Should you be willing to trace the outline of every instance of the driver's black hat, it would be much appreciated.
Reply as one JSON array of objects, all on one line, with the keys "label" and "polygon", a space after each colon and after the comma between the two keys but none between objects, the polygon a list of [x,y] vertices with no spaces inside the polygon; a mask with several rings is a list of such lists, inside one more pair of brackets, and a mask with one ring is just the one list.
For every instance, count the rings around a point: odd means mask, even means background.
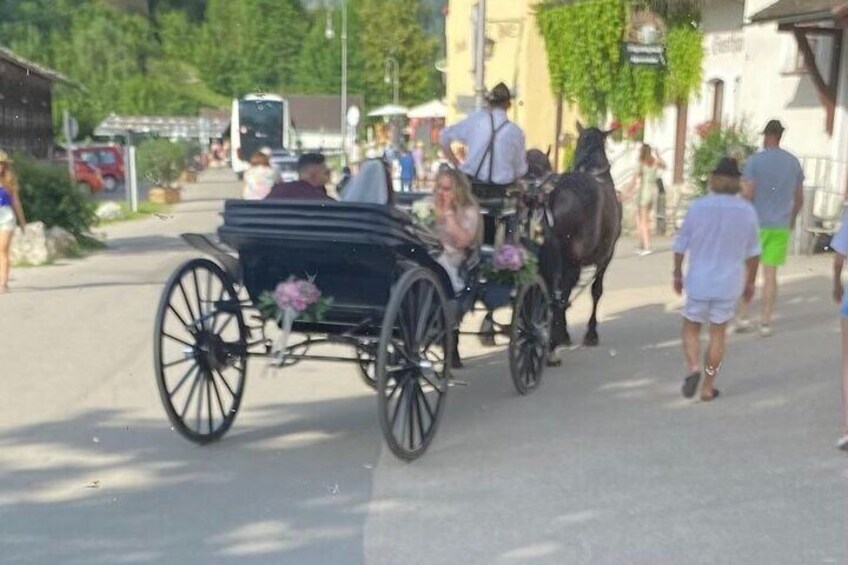
[{"label": "driver's black hat", "polygon": [[489,103],[500,105],[509,103],[512,98],[510,91],[506,84],[502,82],[500,82],[493,87],[491,91],[487,94],[486,98]]},{"label": "driver's black hat", "polygon": [[780,121],[776,119],[771,119],[766,125],[762,133],[766,135],[781,135],[785,130]]}]

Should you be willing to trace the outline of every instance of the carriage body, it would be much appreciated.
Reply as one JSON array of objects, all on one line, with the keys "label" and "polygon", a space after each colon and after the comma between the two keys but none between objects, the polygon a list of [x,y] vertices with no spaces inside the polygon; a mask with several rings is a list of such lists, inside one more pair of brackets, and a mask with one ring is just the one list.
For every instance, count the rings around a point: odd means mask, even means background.
[{"label": "carriage body", "polygon": [[[276,366],[289,366],[306,359],[351,361],[358,363],[365,382],[377,391],[379,421],[388,446],[400,458],[411,460],[425,452],[437,429],[451,377],[450,366],[454,345],[455,313],[470,296],[472,304],[485,284],[475,276],[464,295],[455,296],[448,275],[436,260],[442,247],[429,231],[418,227],[407,212],[390,206],[322,201],[226,201],[218,236],[237,256],[196,234],[183,238],[217,260],[193,259],[178,268],[167,283],[157,312],[154,356],[160,395],[173,427],[193,442],[204,443],[220,438],[232,424],[241,402],[249,358],[262,356],[280,360]],[[509,370],[518,391],[524,395],[537,387],[544,364],[550,321],[550,303],[543,281],[514,289],[512,321],[502,329],[509,337]],[[291,277],[312,280],[324,296],[332,298],[332,303],[319,321],[295,320],[291,325],[261,317],[257,306],[263,294]],[[351,345],[355,356],[313,355],[309,349],[325,343]],[[282,341],[266,339],[266,327],[274,321]],[[290,342],[289,333],[305,337]]]}]

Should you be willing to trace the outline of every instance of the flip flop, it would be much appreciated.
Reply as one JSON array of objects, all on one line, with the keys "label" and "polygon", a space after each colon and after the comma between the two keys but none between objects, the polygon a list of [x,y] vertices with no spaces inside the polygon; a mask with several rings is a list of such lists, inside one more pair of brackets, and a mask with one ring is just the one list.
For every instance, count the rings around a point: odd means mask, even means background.
[{"label": "flip flop", "polygon": [[701,372],[693,372],[684,379],[684,383],[681,389],[682,395],[686,398],[692,398],[695,394],[697,390],[700,380],[701,376]]},{"label": "flip flop", "polygon": [[712,401],[720,396],[720,390],[715,388],[714,387],[712,396],[708,397],[701,397],[701,401],[704,402],[708,402]]},{"label": "flip flop", "polygon": [[848,452],[848,434],[846,434],[839,439],[837,443],[837,448],[843,451],[844,451]]}]

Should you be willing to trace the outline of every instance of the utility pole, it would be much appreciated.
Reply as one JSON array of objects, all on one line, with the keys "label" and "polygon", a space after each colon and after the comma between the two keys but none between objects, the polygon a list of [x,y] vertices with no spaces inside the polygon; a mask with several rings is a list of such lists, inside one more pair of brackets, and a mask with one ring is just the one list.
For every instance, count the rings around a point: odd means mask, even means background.
[{"label": "utility pole", "polygon": [[475,38],[475,106],[476,110],[483,110],[485,99],[485,42],[486,34],[485,30],[486,14],[486,0],[478,0],[476,7]]}]

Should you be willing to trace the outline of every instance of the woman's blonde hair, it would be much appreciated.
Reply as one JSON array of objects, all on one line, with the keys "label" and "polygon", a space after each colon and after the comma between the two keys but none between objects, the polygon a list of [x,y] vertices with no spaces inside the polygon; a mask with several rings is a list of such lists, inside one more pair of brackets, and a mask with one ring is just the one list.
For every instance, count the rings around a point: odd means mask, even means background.
[{"label": "woman's blonde hair", "polygon": [[478,207],[479,205],[472,192],[470,183],[466,176],[457,170],[450,168],[443,168],[437,175],[436,181],[443,177],[449,177],[454,194],[452,205],[455,210],[471,207]]}]

